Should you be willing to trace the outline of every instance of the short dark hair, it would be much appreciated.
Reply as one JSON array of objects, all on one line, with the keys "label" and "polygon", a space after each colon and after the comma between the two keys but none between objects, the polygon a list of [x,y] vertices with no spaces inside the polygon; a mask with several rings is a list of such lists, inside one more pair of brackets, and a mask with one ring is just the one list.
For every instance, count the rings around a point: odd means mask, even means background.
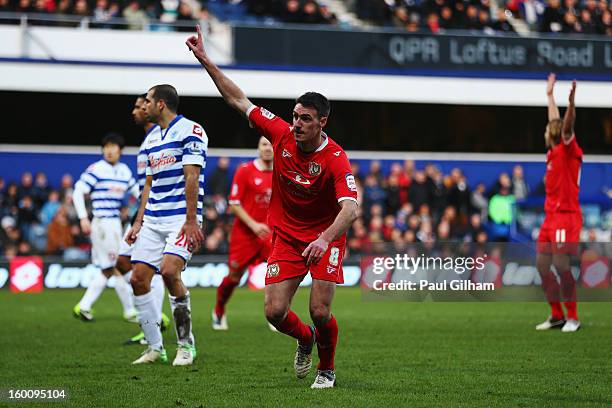
[{"label": "short dark hair", "polygon": [[319,118],[324,117],[329,117],[330,111],[330,103],[328,99],[323,95],[319,93],[315,92],[307,92],[296,99],[296,104],[300,104],[305,107],[314,108],[317,112]]},{"label": "short dark hair", "polygon": [[109,144],[114,144],[118,145],[122,150],[124,148],[125,144],[124,138],[120,135],[116,133],[107,133],[103,138],[101,144],[102,148]]},{"label": "short dark hair", "polygon": [[147,94],[145,93],[139,95],[138,94],[137,99],[146,99]]},{"label": "short dark hair", "polygon": [[179,103],[179,97],[177,92],[175,88],[171,85],[165,84],[153,86],[151,89],[153,92],[152,96],[157,100],[164,100],[166,105],[172,112],[176,113],[178,109]]}]

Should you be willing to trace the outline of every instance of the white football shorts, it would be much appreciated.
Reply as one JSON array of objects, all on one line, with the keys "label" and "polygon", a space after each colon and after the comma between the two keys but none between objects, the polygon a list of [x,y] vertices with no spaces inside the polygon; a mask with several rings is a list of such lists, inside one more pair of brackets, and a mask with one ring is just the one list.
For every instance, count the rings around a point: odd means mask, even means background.
[{"label": "white football shorts", "polygon": [[186,266],[192,255],[188,248],[188,244],[185,236],[178,236],[183,224],[181,223],[156,224],[144,223],[133,246],[131,263],[143,263],[148,265],[159,272],[163,256],[169,254],[177,256],[183,259]]},{"label": "white football shorts", "polygon": [[92,259],[93,264],[102,269],[106,269],[114,267],[116,262],[119,251],[119,247],[122,235],[122,226],[119,218],[94,218],[91,224]]},{"label": "white football shorts", "polygon": [[127,229],[126,229],[120,244],[119,251],[119,256],[126,256],[131,258],[134,247],[134,243],[133,245],[131,245],[126,242],[126,238],[131,228],[131,225],[128,225]]}]

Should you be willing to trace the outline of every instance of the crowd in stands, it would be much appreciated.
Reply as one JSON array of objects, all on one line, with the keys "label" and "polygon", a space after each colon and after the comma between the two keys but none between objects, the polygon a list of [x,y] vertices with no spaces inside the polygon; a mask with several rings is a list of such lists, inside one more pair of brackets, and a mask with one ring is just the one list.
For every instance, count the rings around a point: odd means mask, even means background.
[{"label": "crowd in stands", "polygon": [[[465,30],[492,35],[496,33],[514,33],[514,26],[508,22],[509,15],[524,20],[532,30],[546,33],[589,34],[612,35],[612,10],[607,0],[508,0],[496,3],[489,0],[354,0],[346,3],[348,9],[353,9],[359,18],[374,25],[400,28],[410,32],[442,33],[448,30]],[[178,31],[192,31],[193,23],[199,21],[209,28],[210,24],[209,7],[221,18],[227,7],[242,11],[230,15],[228,19],[247,20],[255,17],[260,22],[278,22],[304,24],[338,24],[338,18],[323,1],[311,0],[176,0],[150,1],[138,0],[0,0],[0,12],[36,13],[52,15],[69,15],[88,18],[93,27],[123,27],[133,29],[171,30],[166,24],[179,23]],[[118,17],[126,20],[119,26],[110,23]]]},{"label": "crowd in stands", "polygon": [[[157,1],[119,0],[0,0],[0,12],[33,13],[50,17],[59,17],[56,23],[32,21],[33,24],[66,25],[75,25],[60,19],[65,16],[88,17],[91,27],[106,28],[125,28],[141,30],[146,26],[152,30],[169,30],[174,29],[164,24],[179,24],[178,31],[192,31],[196,21],[208,28],[210,16],[206,7],[196,0],[171,0]],[[148,25],[152,20],[162,24]],[[118,19],[123,19],[122,24],[118,24]]]},{"label": "crowd in stands", "polygon": [[447,0],[357,0],[356,10],[359,17],[372,22],[377,25],[388,26],[393,26],[404,29],[409,32],[441,33],[448,30],[466,30],[491,34],[496,32],[513,33],[514,29],[508,21],[505,10],[501,8],[492,8],[490,0],[451,1]]},{"label": "crowd in stands", "polygon": [[[524,199],[529,195],[544,195],[543,185],[531,192],[525,182],[521,166],[515,166],[512,174],[502,173],[494,185],[478,184],[472,187],[459,167],[444,175],[436,166],[430,164],[421,169],[416,169],[413,161],[408,160],[403,163],[393,163],[388,174],[383,174],[380,162],[372,161],[368,169],[362,169],[355,163],[352,168],[356,178],[360,203],[360,216],[348,233],[349,252],[355,254],[373,251],[380,245],[392,243],[398,250],[414,242],[429,243],[439,241],[487,242],[505,240],[514,216],[513,207],[514,201]],[[59,185],[50,186],[44,173],[31,174],[23,173],[19,181],[7,181],[0,178],[0,253],[9,258],[16,255],[42,254],[63,256],[65,260],[89,260],[90,240],[81,231],[78,218],[72,202],[74,179],[68,174],[63,176]],[[229,158],[220,158],[215,168],[206,176],[205,216],[205,243],[201,252],[208,254],[227,254],[232,222],[227,203],[232,176]],[[138,203],[127,202],[121,214],[126,227]]]}]

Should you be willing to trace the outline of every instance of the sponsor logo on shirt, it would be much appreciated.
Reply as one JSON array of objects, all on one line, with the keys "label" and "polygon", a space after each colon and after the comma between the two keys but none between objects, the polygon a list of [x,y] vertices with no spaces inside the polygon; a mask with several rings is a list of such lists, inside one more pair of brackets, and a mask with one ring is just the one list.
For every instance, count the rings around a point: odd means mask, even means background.
[{"label": "sponsor logo on shirt", "polygon": [[254,181],[255,185],[259,185],[264,181],[260,178],[255,178]]},{"label": "sponsor logo on shirt", "polygon": [[318,176],[321,172],[321,165],[318,163],[314,162],[310,162],[309,165],[309,174],[312,176]]},{"label": "sponsor logo on shirt", "polygon": [[341,153],[341,151],[338,151],[333,153],[336,157],[340,157],[339,156]]},{"label": "sponsor logo on shirt", "polygon": [[168,165],[170,165],[176,162],[176,158],[171,154],[164,152],[160,157],[156,158],[155,159],[154,155],[149,155],[149,160],[151,164],[151,168],[154,169],[159,169]]},{"label": "sponsor logo on shirt", "polygon": [[282,157],[288,158],[292,157],[292,154],[285,149],[284,149],[282,153]]},{"label": "sponsor logo on shirt", "polygon": [[270,120],[272,120],[275,116],[275,115],[266,109],[262,107],[260,107],[260,112],[262,116]]},{"label": "sponsor logo on shirt", "polygon": [[357,192],[357,188],[355,179],[353,175],[349,173],[350,174],[346,174],[345,178],[346,178],[347,187],[352,191]]},{"label": "sponsor logo on shirt", "polygon": [[198,125],[194,125],[192,131],[193,134],[198,136],[201,137],[202,137],[203,133],[203,129]]},{"label": "sponsor logo on shirt", "polygon": [[270,264],[272,265],[268,265],[267,270],[267,275],[266,273],[267,278],[273,278],[279,276],[280,270],[278,264]]}]

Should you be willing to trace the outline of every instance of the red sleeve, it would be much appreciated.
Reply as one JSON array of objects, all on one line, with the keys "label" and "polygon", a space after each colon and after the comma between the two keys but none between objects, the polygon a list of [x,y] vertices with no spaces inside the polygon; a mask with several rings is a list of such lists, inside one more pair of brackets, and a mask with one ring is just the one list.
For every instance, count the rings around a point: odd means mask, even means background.
[{"label": "red sleeve", "polygon": [[345,152],[343,150],[338,156],[332,155],[331,164],[330,168],[334,182],[335,195],[338,202],[348,199],[357,202],[357,188],[354,176],[347,156]]},{"label": "red sleeve", "polygon": [[572,157],[576,158],[582,161],[582,159],[583,153],[577,142],[575,134],[574,134],[568,142],[566,142],[562,140],[562,144],[565,152]]},{"label": "red sleeve", "polygon": [[262,107],[258,107],[253,105],[248,113],[248,116],[251,126],[270,141],[275,146],[281,139],[284,134],[290,129],[290,125],[282,119]]},{"label": "red sleeve", "polygon": [[240,165],[236,171],[233,179],[230,194],[228,201],[230,205],[236,205],[240,204],[245,192],[247,175],[247,165]]}]

